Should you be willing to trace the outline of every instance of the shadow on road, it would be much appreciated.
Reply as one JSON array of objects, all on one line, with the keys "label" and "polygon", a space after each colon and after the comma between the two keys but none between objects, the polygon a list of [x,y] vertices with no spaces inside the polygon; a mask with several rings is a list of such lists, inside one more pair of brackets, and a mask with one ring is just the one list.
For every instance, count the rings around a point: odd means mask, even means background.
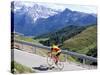
[{"label": "shadow on road", "polygon": [[51,70],[55,67],[50,67],[42,65],[38,66],[40,67],[32,67],[32,69],[39,70],[40,71],[44,71]]}]

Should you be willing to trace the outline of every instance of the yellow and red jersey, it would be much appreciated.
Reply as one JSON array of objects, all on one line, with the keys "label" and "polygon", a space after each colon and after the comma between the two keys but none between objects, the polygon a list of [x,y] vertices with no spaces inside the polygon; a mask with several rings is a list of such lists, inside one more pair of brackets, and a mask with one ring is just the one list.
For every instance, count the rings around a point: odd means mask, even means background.
[{"label": "yellow and red jersey", "polygon": [[51,47],[51,50],[54,52],[58,52],[60,49],[58,46],[54,45]]}]

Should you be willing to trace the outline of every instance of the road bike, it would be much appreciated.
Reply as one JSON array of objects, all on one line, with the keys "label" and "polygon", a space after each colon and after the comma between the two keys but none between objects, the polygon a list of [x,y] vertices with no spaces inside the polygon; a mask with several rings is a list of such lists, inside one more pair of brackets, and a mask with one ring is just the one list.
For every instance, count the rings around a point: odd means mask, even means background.
[{"label": "road bike", "polygon": [[[47,58],[47,62],[49,66],[51,66],[56,65],[58,69],[62,70],[64,67],[64,61],[62,61],[59,59],[60,58],[50,52],[48,52]],[[56,61],[58,61],[57,65],[56,62]],[[64,59],[65,61],[65,56]]]}]

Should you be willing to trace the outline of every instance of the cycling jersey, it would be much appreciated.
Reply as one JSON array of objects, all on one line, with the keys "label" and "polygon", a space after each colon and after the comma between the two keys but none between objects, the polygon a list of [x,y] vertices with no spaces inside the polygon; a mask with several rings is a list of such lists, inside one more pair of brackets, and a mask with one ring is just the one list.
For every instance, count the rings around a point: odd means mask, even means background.
[{"label": "cycling jersey", "polygon": [[58,46],[54,45],[51,47],[51,49],[53,52],[57,52],[61,50],[60,49]]}]

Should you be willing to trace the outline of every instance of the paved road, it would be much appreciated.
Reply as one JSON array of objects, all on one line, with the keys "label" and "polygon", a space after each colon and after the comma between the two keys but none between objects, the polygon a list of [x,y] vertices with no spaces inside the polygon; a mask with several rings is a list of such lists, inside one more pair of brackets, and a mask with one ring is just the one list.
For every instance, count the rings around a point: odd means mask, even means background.
[{"label": "paved road", "polygon": [[[40,65],[43,65],[48,67],[48,66],[47,62],[46,57],[44,57],[34,54],[28,53],[24,51],[19,51],[21,50],[14,49],[14,60],[19,63],[31,68],[33,67],[36,72],[47,72],[51,71],[49,72],[54,71],[60,71],[56,69],[56,68],[52,70],[48,69],[43,69],[45,70],[40,69]],[[66,62],[64,62],[64,66],[63,71],[67,71],[80,70],[86,70],[86,68],[84,68],[75,64]]]}]

